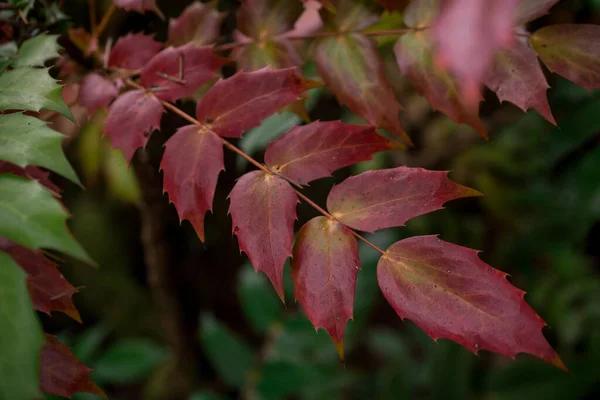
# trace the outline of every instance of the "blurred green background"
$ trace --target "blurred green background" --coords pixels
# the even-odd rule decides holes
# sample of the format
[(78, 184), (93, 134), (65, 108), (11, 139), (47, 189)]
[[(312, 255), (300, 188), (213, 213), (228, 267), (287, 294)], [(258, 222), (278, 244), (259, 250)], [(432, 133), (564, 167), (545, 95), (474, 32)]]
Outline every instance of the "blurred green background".
[[(446, 241), (482, 250), (481, 259), (510, 274), (512, 283), (528, 292), (526, 299), (549, 325), (544, 332), (572, 373), (564, 373), (529, 356), (519, 355), (515, 361), (483, 351), (477, 356), (449, 341), (434, 342), (409, 321), (401, 321), (379, 293), (375, 273), (378, 253), (360, 243), (361, 267), (357, 284), (354, 321), (349, 321), (346, 338), (346, 361), (342, 363), (325, 331), (316, 332), (294, 300), (288, 264), (286, 275), (286, 305), (282, 305), (263, 274), (256, 274), (232, 237), (226, 197), (238, 176), (252, 168), (231, 154), (226, 154), (226, 171), (220, 175), (213, 213), (206, 218), (207, 242), (202, 245), (187, 222), (180, 226), (175, 210), (160, 193), (161, 176), (146, 176), (141, 167), (127, 168), (121, 154), (111, 150), (102, 133), (102, 112), (85, 122), (73, 132), (67, 150), (86, 186), (86, 191), (57, 179), (65, 189), (64, 200), (73, 216), (69, 223), (76, 237), (99, 265), (98, 269), (68, 261), (61, 271), (74, 286), (85, 287), (73, 298), (85, 322), (81, 326), (60, 315), (43, 319), (47, 331), (57, 334), (92, 371), (91, 375), (112, 399), (169, 399), (186, 398), (196, 400), (243, 399), (600, 399), (600, 139), (600, 91), (588, 92), (550, 73), (549, 101), (559, 126), (555, 128), (534, 112), (525, 113), (487, 93), (481, 116), (492, 132), (490, 142), (484, 142), (467, 126), (457, 126), (431, 108), (395, 70), (389, 42), (380, 43), (397, 94), (405, 109), (401, 116), (418, 149), (411, 153), (382, 153), (372, 160), (316, 182), (304, 192), (322, 205), (331, 185), (367, 169), (405, 165), (451, 171), (450, 178), (484, 193), (486, 197), (454, 201), (443, 210), (411, 220), (406, 227), (383, 231), (368, 238), (383, 248), (402, 238), (422, 234), (438, 234)], [(155, 297), (157, 288), (146, 270), (141, 233), (145, 198), (153, 195), (164, 225), (160, 228), (169, 263), (167, 284), (175, 295), (177, 315), (170, 315)], [(265, 120), (262, 126), (247, 133), (237, 144), (260, 160), (267, 143), (301, 120), (292, 113), (282, 113)], [(561, 22), (600, 23), (600, 2), (596, 0), (560, 1), (551, 14), (534, 23), (542, 25)], [(119, 12), (108, 29), (111, 36), (144, 30), (164, 39), (167, 25), (156, 16)], [(340, 107), (329, 92), (314, 89), (309, 104), (311, 119), (340, 119), (353, 123), (360, 120)], [(184, 122), (172, 115), (164, 117), (161, 132), (154, 132), (148, 148), (148, 164), (157, 172), (163, 143)], [(88, 26), (86, 2), (71, 0), (63, 3), (63, 12), (72, 19), (65, 26)], [(187, 1), (157, 2), (167, 16), (178, 16)], [(316, 213), (306, 205), (298, 206), (298, 228)], [(93, 395), (77, 394), (74, 400), (92, 400)], [(305, 75), (314, 75), (314, 65), (306, 64)], [(180, 328), (177, 334), (170, 332), (173, 323)], [(190, 111), (194, 105), (183, 102), (182, 107)], [(236, 22), (227, 18), (224, 30)], [(224, 10), (234, 2), (223, 1)]]

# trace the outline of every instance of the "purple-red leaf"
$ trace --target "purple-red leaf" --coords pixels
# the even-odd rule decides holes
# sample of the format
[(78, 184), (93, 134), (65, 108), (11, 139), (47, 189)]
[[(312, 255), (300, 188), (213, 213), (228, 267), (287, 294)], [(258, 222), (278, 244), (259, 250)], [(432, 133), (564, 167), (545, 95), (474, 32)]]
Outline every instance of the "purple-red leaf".
[(87, 109), (90, 115), (99, 109), (108, 107), (110, 103), (118, 94), (118, 90), (114, 83), (108, 79), (96, 73), (90, 73), (84, 77), (81, 83), (78, 100), (79, 104)]
[(269, 278), (280, 298), (284, 302), (283, 273), (285, 261), (292, 253), (292, 247), (297, 200), (296, 194), (290, 184), (284, 180), (273, 176), (262, 171), (253, 171), (242, 176), (236, 184), (230, 194), (230, 205), (229, 212), (232, 216), (233, 226), (233, 233), (237, 236), (240, 250), (246, 253), (255, 270), (264, 272)]
[(515, 23), (518, 25), (522, 25), (534, 20), (548, 13), (548, 11), (560, 0), (521, 0), (517, 7), (516, 12), (516, 19)]
[(411, 145), (410, 139), (402, 127), (399, 120), (399, 112), (402, 108), (395, 97), (393, 90), (385, 75), (382, 61), (375, 43), (370, 39), (360, 34), (350, 34), (342, 37), (334, 37), (322, 39), (317, 46), (315, 60), (321, 76), (327, 85), (334, 93), (341, 104), (345, 105), (352, 111), (362, 117), (370, 124), (379, 128), (383, 128), (397, 135)]
[(220, 30), (225, 14), (218, 11), (213, 5), (196, 1), (186, 7), (180, 16), (169, 21), (168, 43), (174, 46), (180, 46), (185, 44), (191, 42), (197, 45), (205, 45), (214, 43), (220, 34)]
[(268, 146), (265, 155), (265, 164), (273, 170), (284, 175), (299, 184), (306, 184), (313, 180), (328, 176), (334, 171), (340, 168), (370, 159), (374, 153), (399, 147), (395, 143), (377, 134), (374, 128), (370, 126), (346, 124), (339, 121), (333, 121), (323, 122), (317, 121), (307, 125), (292, 128)]
[(353, 307), (357, 274), (360, 268), (357, 243), (351, 231), (339, 222), (321, 216), (314, 218), (306, 223), (298, 233), (293, 253), (292, 269), (295, 297), (301, 303), (304, 310), (315, 329), (324, 328), (330, 335), (342, 360), (344, 359), (344, 334), (347, 321), (353, 317)]
[(392, 245), (381, 258), (377, 267), (377, 276), (380, 287), (386, 299), (402, 319), (406, 318), (412, 321), (434, 339), (444, 338), (453, 340), (474, 352), (484, 349), (492, 351), (514, 358), (517, 353), (525, 352), (540, 358), (562, 369), (566, 368), (556, 353), (546, 341), (542, 333), (545, 323), (523, 299), (524, 292), (511, 285), (506, 279), (507, 274), (493, 268), (478, 258), (477, 251), (442, 241), (436, 236), (420, 236), (402, 240)]
[(133, 90), (125, 93), (119, 97), (110, 107), (108, 116), (106, 122), (105, 134), (110, 138), (112, 147), (121, 149), (127, 162), (129, 163), (137, 149), (145, 146), (149, 139), (150, 135), (154, 129), (159, 129), (161, 117), (164, 110), (158, 98), (151, 93), (145, 93), (141, 90)]
[(144, 67), (141, 77), (141, 84), (147, 88), (155, 87), (162, 89), (155, 93), (158, 98), (169, 101), (173, 101), (185, 97), (191, 97), (197, 89), (205, 83), (218, 76), (217, 72), (228, 60), (217, 56), (210, 47), (199, 47), (192, 43), (176, 48), (170, 47), (160, 52)]
[(589, 90), (600, 88), (600, 25), (570, 24), (561, 24), (544, 27), (531, 35), (531, 44), (549, 70), (560, 75)]
[(42, 391), (51, 394), (69, 398), (76, 393), (85, 392), (97, 395), (106, 398), (106, 394), (89, 378), (89, 372), (92, 370), (87, 367), (73, 355), (68, 347), (58, 341), (54, 336), (45, 334), (46, 343), (41, 351), (40, 362), (40, 386)]
[(137, 34), (129, 34), (119, 39), (111, 50), (108, 63), (109, 67), (118, 67), (128, 69), (137, 69), (142, 68), (160, 51), (162, 47), (161, 43), (154, 41), (151, 35)]
[(67, 282), (58, 269), (56, 265), (46, 258), (41, 251), (34, 251), (24, 247), (4, 238), (0, 238), (0, 251), (4, 252), (13, 258), (13, 260), (27, 273), (27, 285), (30, 296), (35, 309), (50, 315), (52, 311), (59, 311), (66, 314), (75, 320), (81, 323), (81, 319), (79, 314), (72, 301), (72, 295), (78, 291), (77, 289)]
[(113, 0), (114, 4), (126, 10), (136, 11), (140, 13), (144, 13), (146, 11), (150, 11), (154, 12), (162, 19), (164, 19), (164, 14), (160, 10), (156, 4), (156, 0)]
[(213, 132), (225, 137), (241, 137), (244, 132), (260, 124), (263, 119), (271, 115), (281, 108), (298, 100), (303, 92), (318, 85), (316, 82), (304, 79), (298, 76), (295, 68), (273, 70), (265, 68), (254, 72), (239, 72), (230, 78), (218, 81), (211, 89), (197, 104), (196, 113), (197, 119), (211, 128)]
[(402, 166), (397, 168), (369, 171), (347, 179), (339, 185), (335, 186), (329, 193), (327, 201), (327, 207), (330, 213), (341, 222), (354, 229), (369, 232), (396, 226), (403, 226), (405, 222), (417, 216), (441, 209), (444, 203), (457, 198), (482, 195), (479, 192), (456, 183), (448, 179), (446, 171), (430, 171), (420, 168), (410, 168)]
[(166, 143), (165, 150), (160, 167), (164, 172), (164, 191), (168, 193), (170, 200), (176, 207), (180, 220), (186, 219), (190, 221), (201, 241), (204, 242), (204, 219), (206, 211), (211, 210), (216, 186), (220, 171), (224, 170), (223, 157), (223, 145), (221, 139), (213, 132), (195, 125), (191, 125), (180, 128)]
[(534, 108), (551, 123), (556, 124), (551, 112), (546, 95), (546, 91), (549, 87), (536, 55), (529, 45), (518, 41), (510, 48), (501, 51), (496, 54), (492, 67), (485, 81), (486, 86), (496, 93), (501, 101), (509, 101), (525, 111), (529, 108)]

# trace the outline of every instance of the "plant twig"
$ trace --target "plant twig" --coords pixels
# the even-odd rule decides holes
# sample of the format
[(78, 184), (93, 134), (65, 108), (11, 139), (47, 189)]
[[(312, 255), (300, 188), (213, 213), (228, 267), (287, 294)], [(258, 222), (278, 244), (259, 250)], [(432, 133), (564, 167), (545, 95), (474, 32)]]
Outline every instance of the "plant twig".
[(104, 15), (100, 23), (97, 28), (96, 33), (96, 38), (100, 37), (107, 25), (112, 15), (116, 10), (117, 8), (115, 4), (111, 3), (110, 7)]
[(89, 0), (88, 3), (88, 8), (90, 24), (90, 28), (92, 37), (97, 37), (96, 33), (97, 31), (96, 4), (95, 0)]

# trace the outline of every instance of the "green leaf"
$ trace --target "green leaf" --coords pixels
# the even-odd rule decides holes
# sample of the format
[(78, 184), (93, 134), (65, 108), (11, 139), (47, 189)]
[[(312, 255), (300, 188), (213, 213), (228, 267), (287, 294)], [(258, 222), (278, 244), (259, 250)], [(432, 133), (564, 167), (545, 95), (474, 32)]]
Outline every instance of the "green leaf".
[(80, 181), (64, 155), (61, 144), (64, 136), (48, 127), (45, 122), (33, 117), (27, 116), (20, 113), (0, 115), (0, 158), (22, 167), (33, 165), (44, 167), (65, 177), (80, 185)]
[(38, 111), (42, 109), (46, 109), (58, 112), (70, 119), (74, 122), (74, 117), (62, 98), (62, 87), (53, 79), (49, 76), (48, 69), (32, 68), (18, 68), (6, 72), (0, 75), (0, 110), (12, 109)]
[(99, 381), (114, 383), (128, 383), (138, 381), (148, 376), (156, 367), (165, 362), (168, 358), (167, 350), (148, 340), (136, 339), (124, 340), (110, 347), (106, 353), (98, 360), (94, 366), (94, 377)]
[(58, 51), (60, 47), (57, 42), (58, 35), (51, 35), (41, 34), (30, 39), (24, 42), (20, 48), (18, 57), (13, 61), (12, 65), (14, 68), (30, 66), (44, 66), (45, 61), (59, 56)]
[(263, 275), (257, 273), (248, 262), (241, 270), (238, 291), (241, 306), (248, 321), (257, 333), (265, 333), (274, 321), (278, 318), (283, 307), (281, 302), (272, 289), (267, 278)]
[(39, 354), (44, 341), (42, 330), (32, 305), (26, 285), (26, 273), (7, 255), (0, 252), (0, 319), (3, 323), (0, 323), (0, 399), (28, 400), (40, 397), (39, 386)]
[(13, 62), (13, 57), (17, 54), (18, 49), (16, 44), (13, 40), (12, 42), (8, 42), (0, 45), (0, 73)]
[(0, 235), (8, 238), (22, 245), (32, 249), (47, 248), (61, 251), (85, 262), (93, 263), (85, 251), (70, 234), (66, 226), (67, 213), (59, 202), (53, 196), (36, 181), (23, 179), (9, 174), (0, 175), (0, 192), (3, 196), (0, 200)]

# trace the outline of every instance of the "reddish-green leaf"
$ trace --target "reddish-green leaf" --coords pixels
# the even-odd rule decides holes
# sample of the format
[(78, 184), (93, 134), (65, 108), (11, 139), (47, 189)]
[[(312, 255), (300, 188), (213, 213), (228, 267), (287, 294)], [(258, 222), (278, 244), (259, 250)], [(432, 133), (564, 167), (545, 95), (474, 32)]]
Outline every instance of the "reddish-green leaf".
[(315, 329), (324, 328), (332, 338), (341, 359), (344, 359), (344, 334), (347, 321), (353, 317), (353, 307), (357, 274), (360, 268), (357, 243), (351, 231), (339, 222), (321, 216), (314, 218), (306, 223), (298, 233), (293, 253), (292, 269), (295, 297), (301, 303), (304, 310)]
[(127, 162), (130, 162), (136, 150), (141, 147), (144, 147), (148, 141), (150, 135), (154, 129), (159, 129), (161, 117), (164, 110), (158, 98), (151, 93), (145, 93), (141, 89), (127, 92), (119, 97), (110, 107), (108, 116), (106, 122), (105, 134), (110, 138), (112, 147), (121, 149)]
[(560, 0), (521, 0), (517, 7), (516, 12), (516, 25), (522, 25), (534, 20), (548, 13), (548, 11)]
[(405, 222), (417, 216), (441, 209), (444, 203), (457, 198), (482, 195), (479, 192), (456, 183), (448, 179), (446, 171), (430, 171), (420, 168), (399, 167), (385, 170), (369, 171), (347, 179), (339, 185), (335, 186), (330, 192), (327, 201), (328, 210), (341, 222), (354, 229), (370, 232), (394, 226), (403, 226)]
[(550, 71), (561, 75), (575, 83), (589, 90), (600, 88), (600, 25), (570, 24), (561, 24), (545, 27), (532, 34), (531, 41), (533, 47)]
[(155, 13), (162, 19), (165, 17), (156, 4), (156, 0), (113, 0), (114, 4), (126, 10), (136, 11), (140, 13), (144, 13), (146, 11), (151, 11)]
[(41, 351), (40, 368), (40, 382), (41, 390), (48, 393), (69, 398), (76, 393), (84, 392), (91, 393), (106, 398), (106, 394), (90, 379), (89, 374), (91, 370), (87, 367), (73, 355), (68, 347), (58, 341), (54, 336), (46, 334), (46, 343)]
[(298, 0), (243, 0), (238, 15), (238, 29), (244, 34), (257, 40), (262, 41), (267, 38), (280, 35), (292, 29), (295, 22), (303, 11), (302, 1)]
[(217, 72), (228, 60), (217, 56), (210, 47), (199, 47), (192, 43), (176, 48), (170, 47), (160, 52), (144, 67), (141, 77), (141, 84), (147, 88), (156, 87), (162, 90), (155, 92), (158, 98), (169, 101), (174, 101), (180, 98), (192, 96), (199, 87), (217, 76)]
[(129, 34), (119, 39), (111, 50), (108, 65), (111, 67), (119, 67), (127, 69), (135, 69), (142, 68), (160, 51), (162, 47), (161, 43), (154, 41), (151, 35), (146, 35), (140, 33), (136, 34)]
[(517, 353), (529, 353), (566, 370), (558, 355), (546, 341), (542, 333), (545, 323), (529, 306), (523, 299), (524, 292), (511, 285), (506, 279), (507, 274), (493, 268), (478, 258), (477, 251), (442, 241), (436, 236), (421, 236), (405, 239), (394, 244), (387, 250), (378, 263), (377, 274), (379, 285), (386, 299), (402, 319), (407, 318), (416, 324), (435, 340), (445, 338), (455, 341), (476, 353), (482, 349), (496, 352), (514, 358)]
[(441, 111), (457, 123), (465, 123), (471, 126), (484, 137), (487, 137), (487, 132), (478, 116), (478, 108), (467, 106), (457, 87), (455, 79), (445, 70), (436, 65), (433, 59), (433, 52), (431, 40), (427, 31), (403, 35), (396, 44), (394, 50), (400, 70), (409, 78), (416, 88), (428, 101), (433, 109)]
[(218, 11), (215, 6), (214, 2), (210, 3), (204, 3), (196, 1), (186, 7), (180, 16), (169, 21), (168, 43), (174, 46), (180, 46), (185, 44), (191, 42), (197, 45), (205, 45), (214, 43), (220, 35), (220, 30), (225, 14)]
[(292, 254), (294, 223), (296, 216), (296, 207), (298, 200), (294, 191), (290, 184), (284, 180), (261, 171), (253, 171), (242, 176), (235, 185), (229, 196), (231, 204), (229, 210), (233, 223), (233, 233), (237, 236), (240, 249), (247, 254), (255, 270), (264, 272), (270, 280), (282, 301), (284, 301), (283, 274), (285, 260)]
[(72, 301), (72, 295), (78, 291), (78, 290), (68, 283), (59, 271), (56, 265), (46, 258), (41, 251), (33, 251), (4, 238), (0, 238), (0, 250), (10, 255), (13, 259), (27, 274), (27, 286), (33, 304), (36, 310), (43, 312), (49, 315), (53, 311), (59, 311), (64, 313), (81, 323), (81, 319), (79, 314)]
[(90, 73), (85, 76), (81, 83), (80, 87), (78, 100), (79, 104), (87, 109), (89, 114), (94, 113), (97, 109), (106, 108), (110, 103), (118, 94), (118, 90), (114, 83), (108, 79), (96, 73)]
[(412, 0), (404, 12), (404, 21), (407, 26), (413, 28), (427, 28), (431, 27), (436, 18), (439, 14), (440, 4), (439, 0)]
[(206, 211), (211, 210), (216, 186), (220, 171), (224, 170), (222, 141), (215, 133), (195, 125), (191, 125), (180, 128), (166, 143), (165, 150), (160, 167), (164, 172), (164, 191), (168, 193), (170, 200), (176, 207), (180, 220), (186, 219), (190, 221), (200, 239), (204, 243), (204, 218)]
[(301, 66), (303, 62), (292, 43), (286, 39), (281, 37), (259, 43), (253, 42), (234, 50), (233, 55), (238, 64), (238, 67), (247, 71), (252, 71), (269, 66), (273, 68), (285, 68), (297, 66)]
[(330, 30), (335, 30), (340, 32), (359, 31), (364, 29), (378, 22), (380, 18), (377, 7), (371, 0), (320, 0), (323, 6), (320, 11), (321, 18), (324, 22), (325, 26)]
[(263, 119), (271, 115), (281, 108), (298, 100), (303, 92), (318, 85), (316, 82), (304, 79), (298, 76), (295, 68), (273, 70), (265, 68), (254, 72), (240, 72), (228, 79), (218, 81), (204, 97), (197, 103), (196, 114), (198, 120), (211, 127), (212, 131), (224, 137), (241, 137), (244, 132), (260, 124)]
[(518, 41), (510, 48), (501, 51), (496, 54), (492, 67), (484, 83), (493, 91), (496, 92), (500, 101), (508, 101), (516, 105), (525, 111), (529, 108), (534, 108), (551, 123), (556, 124), (547, 101), (546, 92), (549, 87), (535, 53), (528, 45)]
[(339, 102), (344, 105), (374, 126), (385, 129), (397, 135), (411, 145), (410, 139), (402, 127), (399, 120), (399, 112), (402, 108), (395, 97), (393, 90), (385, 75), (381, 58), (374, 42), (370, 39), (360, 34), (350, 34), (345, 36), (322, 39), (317, 46), (315, 60), (321, 76), (335, 94)]
[(313, 180), (328, 176), (334, 171), (340, 168), (370, 159), (374, 153), (398, 147), (395, 143), (377, 134), (374, 128), (369, 126), (346, 124), (339, 121), (333, 121), (323, 122), (317, 121), (310, 124), (293, 128), (273, 142), (268, 145), (265, 155), (265, 163), (271, 169), (282, 174), (300, 184), (306, 184)]

